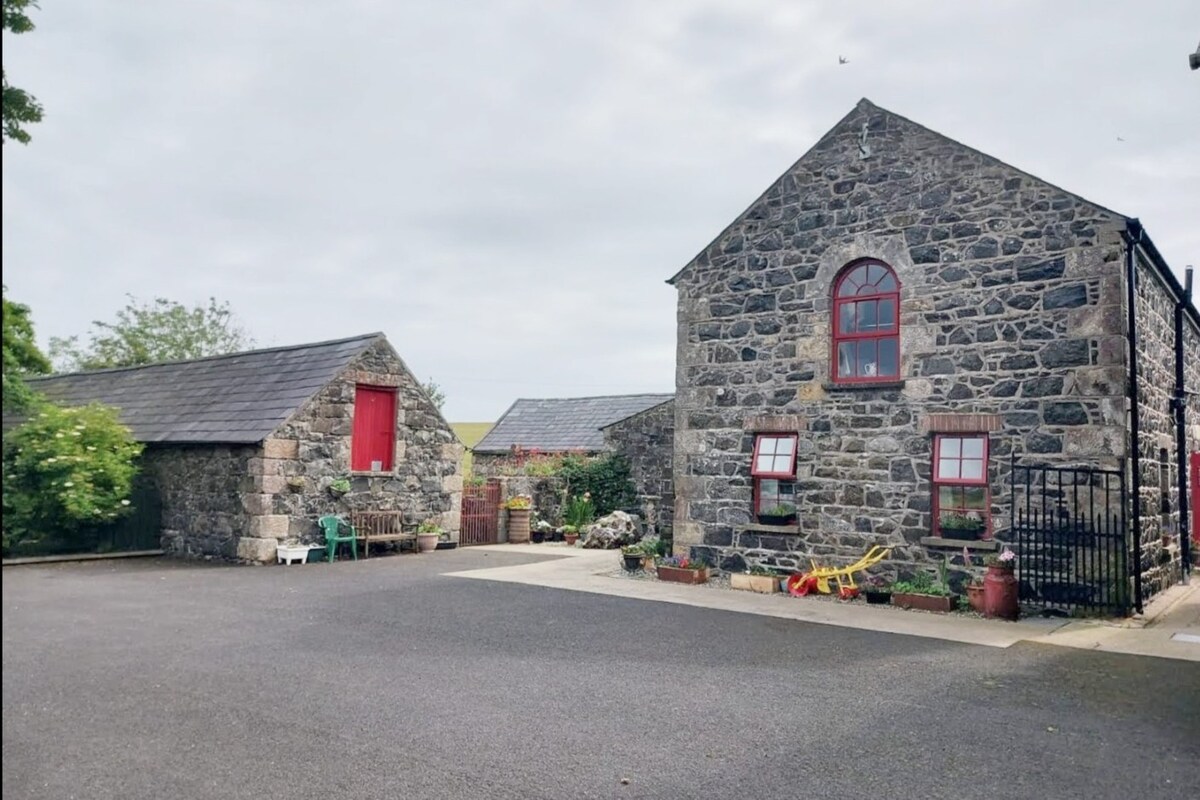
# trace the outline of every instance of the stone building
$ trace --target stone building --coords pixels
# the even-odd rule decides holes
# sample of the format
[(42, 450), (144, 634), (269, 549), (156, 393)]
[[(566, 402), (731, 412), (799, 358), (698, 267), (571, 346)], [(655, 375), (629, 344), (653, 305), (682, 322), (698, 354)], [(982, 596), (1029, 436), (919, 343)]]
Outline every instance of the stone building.
[[(1200, 450), (1200, 314), (1137, 220), (1092, 203), (863, 100), (672, 279), (679, 296), (674, 450), (675, 546), (734, 570), (750, 562), (790, 569), (859, 555), (874, 543), (891, 547), (890, 569), (903, 574), (934, 568), (948, 557), (961, 566), (963, 545), (982, 554), (1015, 540), (1014, 499), (1031, 492), (1029, 479), (1055, 467), (1113, 471), (1118, 491), (1112, 512), (1127, 514), (1118, 568), (1138, 602), (1179, 578), (1187, 539), (1179, 535), (1188, 513), (1186, 455)], [(1077, 470), (1053, 502), (1072, 500), (1071, 490), (1101, 477)], [(793, 507), (795, 519), (773, 516), (759, 516)]]
[(667, 538), (673, 536), (674, 502), (673, 452), (675, 407), (673, 398), (604, 426), (602, 432), (608, 449), (622, 455), (630, 465), (631, 478), (638, 491), (638, 502), (649, 532)]
[[(142, 476), (151, 480), (161, 499), (163, 517), (162, 546), (171, 554), (273, 562), (278, 541), (286, 539), (320, 541), (316, 521), (322, 515), (370, 511), (395, 512), (407, 530), (432, 517), (456, 539), (460, 520), (462, 448), (435, 405), (381, 333), (340, 340), (245, 352), (201, 359), (31, 379), (31, 386), (58, 404), (75, 405), (96, 401), (117, 407), (136, 439), (147, 444), (142, 459)], [(340, 477), (349, 479), (350, 493), (335, 496), (329, 486)]]

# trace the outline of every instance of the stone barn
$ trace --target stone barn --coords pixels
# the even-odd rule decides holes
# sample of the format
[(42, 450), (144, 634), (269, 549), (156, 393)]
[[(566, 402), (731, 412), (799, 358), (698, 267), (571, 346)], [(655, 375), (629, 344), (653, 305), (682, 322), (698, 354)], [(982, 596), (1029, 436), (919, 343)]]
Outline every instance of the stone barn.
[[(94, 401), (118, 407), (122, 420), (145, 446), (141, 476), (152, 483), (162, 501), (162, 547), (171, 554), (260, 562), (274, 561), (277, 543), (283, 540), (320, 541), (316, 520), (327, 513), (348, 516), (371, 512), (409, 533), (426, 518), (435, 520), (456, 539), (460, 520), (462, 448), (438, 409), (382, 333), (333, 341), (259, 350), (193, 360), (30, 379), (30, 386), (61, 405), (79, 405)], [(331, 491), (331, 483), (348, 480), (349, 492)]]
[(956, 582), (967, 555), (981, 556), (1007, 544), (1017, 548), (1023, 599), (1048, 605), (1133, 607), (1179, 578), (1187, 566), (1188, 454), (1200, 450), (1200, 315), (1184, 287), (1137, 220), (1100, 206), (863, 100), (671, 280), (679, 295), (674, 453), (675, 551), (704, 555), (728, 570), (756, 562), (790, 572), (818, 560), (851, 559), (876, 543), (891, 548), (890, 571), (906, 575), (949, 563)]

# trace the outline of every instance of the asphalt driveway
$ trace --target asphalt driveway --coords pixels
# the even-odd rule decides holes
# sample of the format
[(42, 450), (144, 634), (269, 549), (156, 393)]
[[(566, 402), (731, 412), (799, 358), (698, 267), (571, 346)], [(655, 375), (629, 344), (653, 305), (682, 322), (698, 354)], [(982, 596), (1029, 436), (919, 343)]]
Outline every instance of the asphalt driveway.
[(558, 798), (1007, 797), (1179, 798), (1200, 795), (1200, 665), (1024, 644), (1005, 650), (531, 586), (445, 577), (444, 572), (521, 563), (531, 556), (462, 550), (325, 565), (258, 568), (132, 560), (3, 570), (3, 794), (8, 798)]

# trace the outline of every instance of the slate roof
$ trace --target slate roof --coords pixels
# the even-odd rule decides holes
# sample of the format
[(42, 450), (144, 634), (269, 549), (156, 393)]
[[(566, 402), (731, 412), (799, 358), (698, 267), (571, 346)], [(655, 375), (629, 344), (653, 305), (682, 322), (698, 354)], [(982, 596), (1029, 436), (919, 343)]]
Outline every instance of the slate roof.
[(147, 443), (219, 443), (244, 444), (260, 442), (369, 346), (385, 338), (380, 332), (345, 339), (244, 352), (192, 360), (100, 370), (27, 379), (28, 385), (58, 404), (80, 405), (96, 401), (119, 408), (122, 421), (130, 427), (136, 440)]
[(674, 394), (639, 394), (599, 397), (550, 399), (518, 399), (473, 449), (477, 453), (505, 453), (514, 446), (551, 452), (579, 450), (595, 453), (604, 449), (603, 427), (673, 399)]

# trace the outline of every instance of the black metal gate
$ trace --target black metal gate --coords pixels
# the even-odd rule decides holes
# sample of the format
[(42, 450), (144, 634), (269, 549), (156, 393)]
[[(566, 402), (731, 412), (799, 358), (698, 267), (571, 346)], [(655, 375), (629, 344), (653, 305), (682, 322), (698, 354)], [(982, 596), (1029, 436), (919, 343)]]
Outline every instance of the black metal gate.
[(1125, 476), (1123, 471), (1078, 467), (1030, 466), (1018, 464), (1012, 459), (1012, 542), (1018, 556), (1016, 573), (1022, 602), (1065, 614), (1126, 615), (1130, 612), (1132, 591), (1131, 559), (1128, 545)]

